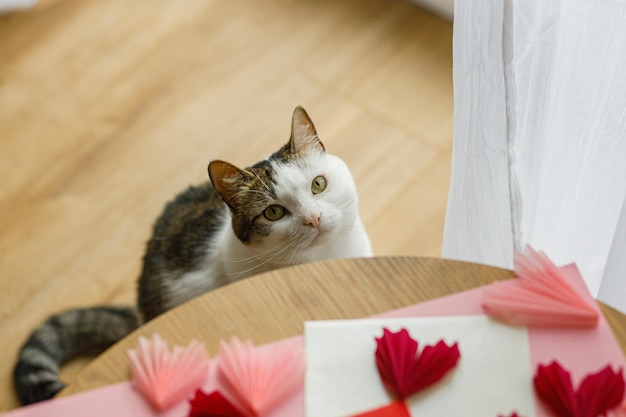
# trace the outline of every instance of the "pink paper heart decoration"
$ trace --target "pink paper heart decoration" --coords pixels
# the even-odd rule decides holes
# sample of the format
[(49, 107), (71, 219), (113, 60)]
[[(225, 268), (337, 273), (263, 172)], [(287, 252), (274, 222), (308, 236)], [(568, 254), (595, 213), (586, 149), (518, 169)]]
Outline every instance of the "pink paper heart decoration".
[(534, 251), (531, 247), (527, 247), (523, 253), (517, 252), (515, 256), (515, 270), (517, 278), (495, 283), (488, 286), (483, 290), (483, 308), (487, 314), (504, 322), (511, 325), (519, 325), (549, 327), (593, 327), (597, 325), (599, 313), (595, 302), (573, 285), (575, 278), (568, 274), (578, 273), (576, 269), (557, 268), (543, 253)]
[(158, 410), (165, 410), (187, 399), (199, 387), (204, 383), (207, 377), (209, 364), (204, 348), (200, 343), (194, 340), (185, 348), (176, 346), (171, 353), (167, 344), (158, 334), (154, 334), (152, 339), (139, 338), (137, 349), (128, 352), (132, 376), (131, 384), (138, 391)]
[(240, 342), (236, 337), (229, 344), (222, 341), (218, 357), (220, 374), (232, 391), (230, 397), (236, 401), (235, 405), (242, 410), (247, 410), (252, 416), (263, 416), (281, 402), (304, 382), (305, 362), (302, 341), (295, 339), (290, 342), (258, 348), (254, 347), (250, 342)]

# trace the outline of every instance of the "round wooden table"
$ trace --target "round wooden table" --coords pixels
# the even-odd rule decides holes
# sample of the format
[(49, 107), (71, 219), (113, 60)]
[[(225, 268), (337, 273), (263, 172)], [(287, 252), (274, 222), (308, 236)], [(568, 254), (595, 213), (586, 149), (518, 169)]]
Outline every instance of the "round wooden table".
[[(141, 327), (91, 362), (60, 395), (67, 395), (127, 380), (130, 376), (127, 350), (135, 348), (139, 336), (151, 337), (156, 331), (172, 345), (186, 345), (194, 338), (204, 343), (210, 356), (216, 355), (220, 339), (229, 340), (232, 335), (260, 344), (302, 334), (304, 320), (361, 318), (481, 286), (514, 276), (512, 271), (471, 263), (429, 258), (405, 257), (376, 257), (364, 259), (337, 260), (296, 266), (259, 275), (210, 292), (166, 313)], [(626, 353), (626, 316), (604, 305), (600, 305), (622, 348)]]

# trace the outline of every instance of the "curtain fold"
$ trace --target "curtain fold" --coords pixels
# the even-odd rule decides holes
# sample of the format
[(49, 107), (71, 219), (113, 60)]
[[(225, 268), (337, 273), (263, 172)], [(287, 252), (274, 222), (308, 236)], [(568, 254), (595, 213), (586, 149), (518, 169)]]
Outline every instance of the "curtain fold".
[(509, 154), (507, 138), (506, 98), (503, 59), (503, 8), (500, 1), (463, 1), (455, 1), (455, 12), (453, 46), (454, 61), (453, 70), (455, 113), (451, 179), (444, 233), (443, 256), (499, 266), (512, 266), (513, 240), (510, 198)]
[(455, 125), (451, 182), (444, 235), (443, 256), (511, 268), (513, 250), (527, 244), (544, 251), (558, 264), (577, 262), (591, 293), (626, 312), (626, 300), (609, 300), (605, 297), (626, 286), (626, 240), (618, 224), (626, 191), (626, 1), (578, 0), (499, 0), (458, 0), (455, 5), (454, 40)]

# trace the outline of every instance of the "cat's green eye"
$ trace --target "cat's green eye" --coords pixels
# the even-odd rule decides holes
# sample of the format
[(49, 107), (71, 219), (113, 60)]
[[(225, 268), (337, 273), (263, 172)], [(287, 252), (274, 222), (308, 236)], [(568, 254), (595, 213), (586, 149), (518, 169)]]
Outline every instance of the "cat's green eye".
[(264, 215), (268, 220), (272, 221), (276, 221), (281, 219), (285, 214), (285, 208), (279, 205), (269, 205), (264, 211)]
[(326, 184), (327, 186), (326, 180), (324, 176), (319, 176), (315, 177), (311, 184), (311, 190), (313, 194), (318, 194), (322, 192), (326, 189)]

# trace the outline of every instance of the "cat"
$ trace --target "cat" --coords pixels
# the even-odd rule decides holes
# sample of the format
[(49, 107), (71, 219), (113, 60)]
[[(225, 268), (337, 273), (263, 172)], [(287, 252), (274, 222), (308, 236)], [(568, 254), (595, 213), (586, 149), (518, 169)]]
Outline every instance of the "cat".
[(290, 141), (269, 157), (244, 170), (221, 160), (212, 161), (208, 167), (210, 181), (202, 185), (189, 187), (168, 204), (153, 226), (153, 234), (148, 242), (138, 283), (138, 307), (99, 307), (69, 310), (51, 317), (33, 332), (20, 351), (13, 375), (16, 392), (24, 405), (51, 398), (65, 386), (58, 374), (60, 365), (78, 354), (102, 351), (141, 325), (168, 310), (208, 291), (255, 274), (290, 265), (329, 259), (372, 256), (370, 241), (359, 216), (359, 202), (354, 180), (346, 164), (339, 158), (327, 153), (308, 114), (301, 106), (293, 111)]

